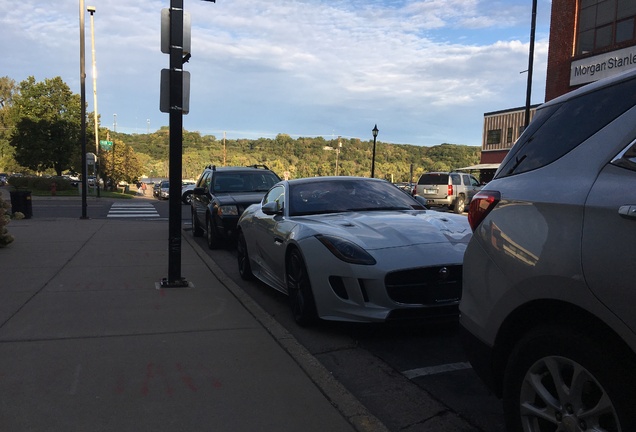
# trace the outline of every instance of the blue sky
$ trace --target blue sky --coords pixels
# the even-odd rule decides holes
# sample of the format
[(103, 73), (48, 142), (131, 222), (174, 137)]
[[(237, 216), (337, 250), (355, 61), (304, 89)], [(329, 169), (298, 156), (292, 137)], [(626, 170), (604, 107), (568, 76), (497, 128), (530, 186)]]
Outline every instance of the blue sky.
[[(297, 136), (341, 136), (370, 140), (372, 127), (378, 123), (378, 141), (431, 146), (446, 142), (480, 146), (484, 113), (525, 105), (527, 70), (532, 0), (217, 0), (217, 4), (195, 0), (183, 0), (192, 21), (192, 59), (184, 66), (191, 74), (190, 113), (184, 117), (184, 129), (218, 137), (243, 138), (275, 137), (279, 132)], [(113, 128), (116, 120), (118, 132), (145, 133), (169, 124), (169, 116), (159, 111), (160, 69), (169, 67), (169, 56), (160, 52), (160, 10), (170, 6), (169, 0), (85, 0), (85, 6), (94, 6), (98, 109), (102, 126)], [(3, 60), (0, 73), (19, 82), (32, 74), (38, 81), (60, 75), (75, 93), (80, 93), (79, 60), (79, 0), (0, 0), (0, 56)], [(546, 68), (551, 2), (538, 0), (532, 104), (544, 102)], [(89, 112), (94, 110), (90, 18), (86, 13), (86, 92)]]

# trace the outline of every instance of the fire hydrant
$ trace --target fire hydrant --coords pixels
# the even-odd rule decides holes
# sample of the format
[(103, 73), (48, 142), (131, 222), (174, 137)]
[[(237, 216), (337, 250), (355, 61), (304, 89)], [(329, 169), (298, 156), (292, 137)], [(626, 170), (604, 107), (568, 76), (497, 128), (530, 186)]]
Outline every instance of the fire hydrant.
[(56, 182), (52, 182), (50, 187), (51, 189), (51, 195), (53, 196), (57, 195), (56, 194), (57, 187)]

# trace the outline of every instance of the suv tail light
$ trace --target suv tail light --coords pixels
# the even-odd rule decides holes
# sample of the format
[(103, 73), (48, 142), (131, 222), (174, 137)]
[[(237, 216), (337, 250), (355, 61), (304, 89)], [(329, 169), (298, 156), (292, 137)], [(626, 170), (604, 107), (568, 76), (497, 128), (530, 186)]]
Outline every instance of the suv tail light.
[(497, 205), (501, 198), (500, 192), (496, 191), (481, 190), (471, 199), (468, 215), (468, 221), (473, 231), (474, 232), (479, 225), (496, 205)]
[(453, 194), (453, 185), (448, 185), (447, 194), (448, 196), (452, 196)]

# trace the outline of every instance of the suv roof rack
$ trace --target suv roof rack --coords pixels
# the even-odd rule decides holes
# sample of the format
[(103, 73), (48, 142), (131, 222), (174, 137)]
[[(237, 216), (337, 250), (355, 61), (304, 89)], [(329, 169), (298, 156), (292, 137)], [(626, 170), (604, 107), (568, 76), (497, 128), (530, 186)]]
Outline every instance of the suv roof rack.
[[(268, 166), (267, 166), (263, 164), (255, 164), (253, 165), (247, 165), (246, 167), (250, 168), (261, 169), (269, 170)], [(210, 164), (206, 166), (205, 169), (210, 169), (214, 171), (216, 170), (216, 165)]]

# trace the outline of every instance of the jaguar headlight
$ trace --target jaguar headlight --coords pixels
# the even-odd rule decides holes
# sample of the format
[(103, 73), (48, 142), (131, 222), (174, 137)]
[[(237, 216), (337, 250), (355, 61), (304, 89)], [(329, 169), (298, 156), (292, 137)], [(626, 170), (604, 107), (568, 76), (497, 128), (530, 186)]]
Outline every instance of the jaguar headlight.
[(361, 247), (354, 243), (338, 237), (326, 235), (317, 235), (316, 238), (332, 253), (338, 258), (343, 261), (349, 263), (363, 265), (372, 265), (376, 264), (376, 260), (366, 251)]

